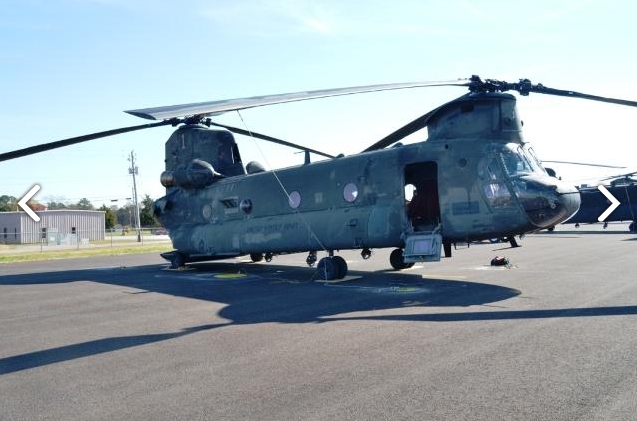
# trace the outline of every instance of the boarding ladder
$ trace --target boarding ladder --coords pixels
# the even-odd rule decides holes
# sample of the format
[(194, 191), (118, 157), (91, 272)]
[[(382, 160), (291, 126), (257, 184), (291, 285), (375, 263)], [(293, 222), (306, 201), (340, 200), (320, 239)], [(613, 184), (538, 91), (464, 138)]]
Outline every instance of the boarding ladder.
[(430, 262), (439, 261), (441, 256), (442, 243), (441, 226), (438, 224), (434, 226), (420, 227), (418, 231), (408, 233), (405, 238), (405, 247), (403, 253), (405, 263), (424, 262)]

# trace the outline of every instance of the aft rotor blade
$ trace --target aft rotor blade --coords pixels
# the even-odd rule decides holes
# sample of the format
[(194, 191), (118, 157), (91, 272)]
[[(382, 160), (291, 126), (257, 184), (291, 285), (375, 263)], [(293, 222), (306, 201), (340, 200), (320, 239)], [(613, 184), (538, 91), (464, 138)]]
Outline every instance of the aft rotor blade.
[(159, 122), (121, 128), (100, 132), (85, 135), (33, 146), (13, 151), (0, 154), (0, 162), (39, 153), (54, 149), (60, 148), (100, 138), (121, 134), (138, 130), (161, 126), (174, 124), (174, 121), (168, 120)]
[(432, 110), (395, 131), (362, 151), (365, 152), (382, 149), (426, 127), (428, 124), (431, 118), (436, 112), (450, 103), (465, 97), (467, 95), (464, 95)]
[(567, 164), (574, 165), (589, 166), (594, 167), (613, 168), (618, 169), (627, 168), (624, 166), (617, 166), (601, 164), (597, 164), (585, 163), (566, 161), (543, 160), (542, 160), (542, 163), (552, 163)]
[(251, 131), (212, 122), (206, 122), (208, 124), (224, 128), (234, 133), (235, 133), (264, 140), (278, 144), (306, 151), (329, 158), (334, 158), (335, 156), (319, 151), (296, 144), (276, 138), (266, 135)]
[(145, 119), (156, 120), (190, 116), (208, 116), (222, 114), (226, 112), (268, 105), (313, 99), (380, 91), (439, 86), (470, 86), (466, 80), (457, 80), (455, 81), (433, 82), (418, 82), (383, 84), (353, 87), (307, 91), (232, 99), (195, 103), (139, 109), (126, 111), (128, 113)]

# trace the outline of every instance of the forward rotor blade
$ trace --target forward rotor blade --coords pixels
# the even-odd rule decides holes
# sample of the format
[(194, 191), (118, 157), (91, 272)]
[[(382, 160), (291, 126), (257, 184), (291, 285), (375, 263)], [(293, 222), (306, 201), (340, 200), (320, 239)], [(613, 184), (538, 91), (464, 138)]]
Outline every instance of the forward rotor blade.
[(434, 82), (419, 82), (384, 84), (298, 92), (260, 96), (177, 105), (131, 110), (125, 112), (145, 119), (156, 120), (190, 116), (208, 116), (222, 114), (226, 112), (268, 105), (313, 99), (380, 91), (422, 87), (445, 86), (470, 86), (466, 80), (455, 80), (457, 81)]
[(450, 103), (459, 100), (467, 95), (463, 95), (432, 110), (395, 131), (362, 151), (363, 152), (367, 152), (382, 149), (424, 128), (428, 125), (430, 119), (436, 112)]
[(555, 89), (546, 87), (540, 84), (541, 85), (534, 85), (531, 91), (533, 92), (552, 95), (585, 99), (602, 102), (615, 104), (628, 106), (637, 107), (637, 101), (633, 101), (599, 96), (593, 95), (572, 91)]
[(542, 160), (542, 163), (554, 163), (567, 164), (574, 165), (589, 166), (594, 167), (613, 168), (618, 169), (627, 168), (623, 166), (618, 166), (599, 164), (584, 163), (567, 161)]
[(319, 151), (296, 144), (276, 138), (266, 135), (255, 132), (242, 129), (217, 123), (210, 122), (206, 124), (208, 124), (224, 128), (234, 133), (235, 133), (264, 140), (278, 144), (306, 151), (329, 158), (334, 158), (335, 156)]
[(476, 75), (472, 76), (468, 85), (470, 91), (475, 93), (480, 92), (504, 92), (510, 90), (514, 90), (526, 97), (531, 92), (560, 96), (577, 98), (628, 106), (637, 107), (637, 101), (633, 101), (593, 95), (578, 92), (569, 90), (564, 90), (547, 87), (541, 84), (532, 84), (529, 79), (521, 79), (517, 82), (512, 83), (508, 82), (491, 79), (482, 80)]
[(158, 122), (110, 130), (71, 138), (33, 146), (13, 151), (0, 154), (0, 162), (59, 148), (96, 139), (125, 133), (148, 128), (174, 124), (176, 122), (169, 120)]

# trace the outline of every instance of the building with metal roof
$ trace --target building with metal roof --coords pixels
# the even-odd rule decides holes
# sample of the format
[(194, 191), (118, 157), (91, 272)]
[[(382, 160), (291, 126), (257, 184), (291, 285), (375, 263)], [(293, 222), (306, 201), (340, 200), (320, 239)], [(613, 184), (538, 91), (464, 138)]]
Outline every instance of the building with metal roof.
[(37, 212), (40, 222), (33, 221), (25, 212), (0, 212), (0, 243), (9, 244), (30, 244), (43, 242), (49, 244), (75, 244), (79, 241), (93, 241), (105, 239), (105, 212), (89, 210), (48, 210)]

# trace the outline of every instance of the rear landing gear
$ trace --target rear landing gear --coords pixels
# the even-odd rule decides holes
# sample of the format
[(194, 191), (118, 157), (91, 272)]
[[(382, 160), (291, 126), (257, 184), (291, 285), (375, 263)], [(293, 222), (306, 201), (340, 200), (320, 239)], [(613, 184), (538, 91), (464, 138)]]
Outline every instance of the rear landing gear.
[(177, 269), (181, 268), (185, 266), (185, 258), (183, 254), (178, 252), (174, 252), (171, 257), (170, 260), (170, 265), (171, 269)]

